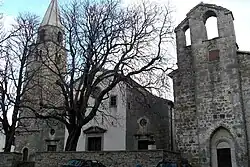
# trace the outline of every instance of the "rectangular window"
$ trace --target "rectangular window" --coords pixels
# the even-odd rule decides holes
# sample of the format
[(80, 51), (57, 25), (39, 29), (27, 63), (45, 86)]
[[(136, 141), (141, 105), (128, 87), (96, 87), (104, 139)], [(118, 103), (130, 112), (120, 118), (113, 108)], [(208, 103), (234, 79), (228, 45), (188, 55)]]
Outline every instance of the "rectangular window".
[(212, 50), (210, 51), (209, 52), (209, 61), (219, 60), (219, 50)]
[(47, 147), (47, 151), (50, 152), (55, 152), (57, 147), (56, 145), (48, 145)]
[(88, 151), (101, 151), (102, 147), (101, 146), (102, 137), (88, 137)]
[(111, 96), (110, 99), (110, 107), (116, 107), (117, 105), (117, 96)]

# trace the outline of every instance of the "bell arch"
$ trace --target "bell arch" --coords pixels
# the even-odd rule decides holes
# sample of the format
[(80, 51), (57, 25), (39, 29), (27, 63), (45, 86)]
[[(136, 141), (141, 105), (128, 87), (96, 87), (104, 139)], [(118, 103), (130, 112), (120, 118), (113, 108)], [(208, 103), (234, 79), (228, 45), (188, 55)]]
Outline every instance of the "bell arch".
[(187, 26), (189, 25), (185, 26), (183, 30), (185, 34), (185, 43), (186, 41), (185, 46), (187, 46), (191, 45), (191, 34), (189, 26)]
[(208, 40), (211, 39), (218, 37), (219, 37), (218, 26), (218, 19), (216, 13), (213, 11), (209, 10), (204, 14), (203, 19), (206, 29), (207, 37)]

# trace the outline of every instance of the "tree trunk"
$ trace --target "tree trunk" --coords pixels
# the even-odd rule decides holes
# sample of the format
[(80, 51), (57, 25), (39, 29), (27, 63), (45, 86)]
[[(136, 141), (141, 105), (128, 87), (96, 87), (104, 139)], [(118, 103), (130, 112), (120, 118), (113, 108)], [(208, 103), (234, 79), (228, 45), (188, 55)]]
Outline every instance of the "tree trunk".
[(81, 128), (79, 127), (76, 127), (68, 129), (69, 136), (68, 137), (66, 142), (65, 151), (76, 151), (78, 141), (81, 134)]
[(8, 132), (5, 137), (5, 143), (4, 152), (11, 152), (11, 147), (14, 140), (14, 133), (10, 132)]

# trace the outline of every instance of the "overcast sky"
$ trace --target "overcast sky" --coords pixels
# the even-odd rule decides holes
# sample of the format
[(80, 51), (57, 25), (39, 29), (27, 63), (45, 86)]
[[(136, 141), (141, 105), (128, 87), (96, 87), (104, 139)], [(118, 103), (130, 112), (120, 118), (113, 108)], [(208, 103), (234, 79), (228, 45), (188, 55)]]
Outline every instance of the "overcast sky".
[[(250, 4), (250, 0), (203, 0), (204, 3), (209, 3), (214, 4), (225, 7), (233, 12), (234, 18), (234, 22), (236, 34), (237, 42), (239, 46), (240, 50), (250, 51), (250, 46), (247, 41), (250, 39), (250, 32), (249, 34), (250, 26), (250, 10), (249, 12)], [(0, 11), (4, 13), (5, 19), (5, 25), (10, 24), (13, 20), (19, 13), (28, 12), (34, 13), (42, 18), (45, 13), (48, 6), (51, 0), (2, 0), (3, 2), (1, 8), (0, 6)], [(175, 21), (175, 25), (177, 25), (185, 18), (187, 13), (195, 6), (201, 2), (200, 0), (169, 0), (171, 5), (175, 12), (173, 15)], [(58, 0), (59, 4), (62, 5), (66, 3), (71, 0)], [(167, 3), (167, 0), (153, 0), (162, 4)], [(122, 0), (128, 4), (136, 0)], [(176, 59), (176, 53), (173, 51), (171, 51), (171, 55)], [(212, 26), (211, 29), (216, 28), (215, 26)], [(172, 97), (169, 98), (172, 99)], [(211, 23), (214, 24), (216, 23)]]
[[(210, 3), (222, 6), (232, 11), (235, 19), (234, 23), (235, 27), (237, 42), (241, 50), (250, 51), (250, 48), (247, 41), (250, 37), (250, 32), (249, 34), (250, 26), (250, 10), (249, 12), (250, 4), (250, 0), (203, 0), (204, 3)], [(5, 23), (7, 24), (13, 21), (13, 18), (19, 14), (17, 13), (27, 12), (27, 11), (43, 17), (44, 14), (51, 0), (2, 0), (3, 2), (1, 8), (0, 6), (0, 11), (4, 13), (5, 17)], [(174, 17), (176, 25), (182, 21), (185, 17), (187, 12), (193, 8), (196, 5), (202, 1), (198, 0), (170, 0), (171, 5), (175, 9)], [(71, 0), (58, 0), (59, 4), (64, 4)], [(153, 0), (162, 3), (167, 3), (167, 0)], [(129, 3), (136, 0), (122, 0), (126, 2), (124, 3)]]

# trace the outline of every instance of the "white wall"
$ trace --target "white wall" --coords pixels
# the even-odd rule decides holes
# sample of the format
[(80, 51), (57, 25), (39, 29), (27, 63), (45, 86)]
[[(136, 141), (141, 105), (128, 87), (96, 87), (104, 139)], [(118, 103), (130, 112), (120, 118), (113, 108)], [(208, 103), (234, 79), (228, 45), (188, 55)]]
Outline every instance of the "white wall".
[[(0, 152), (3, 152), (4, 150), (5, 140), (5, 136), (1, 130), (0, 131)], [(11, 152), (14, 152), (14, 148), (16, 147), (12, 146), (11, 147)], [(0, 128), (1, 128), (1, 127), (0, 126)]]
[(0, 130), (0, 152), (1, 152), (5, 151), (3, 150), (5, 142), (5, 136)]
[[(77, 151), (86, 151), (86, 134), (83, 133), (83, 131), (87, 129), (92, 126), (98, 126), (102, 128), (107, 130), (103, 135), (103, 150), (125, 150), (126, 148), (126, 97), (125, 86), (124, 84), (120, 84), (114, 88), (110, 93), (109, 96), (114, 95), (118, 96), (117, 97), (117, 107), (115, 108), (110, 108), (109, 105), (109, 99), (105, 100), (100, 108), (106, 112), (104, 113), (112, 116), (106, 116), (102, 117), (100, 113), (98, 115), (95, 119), (91, 121), (82, 128), (82, 132), (81, 135), (78, 142)], [(65, 138), (65, 144), (67, 139), (68, 133), (66, 129)]]

